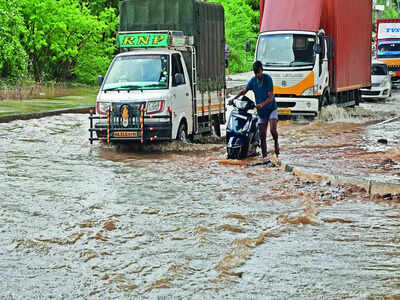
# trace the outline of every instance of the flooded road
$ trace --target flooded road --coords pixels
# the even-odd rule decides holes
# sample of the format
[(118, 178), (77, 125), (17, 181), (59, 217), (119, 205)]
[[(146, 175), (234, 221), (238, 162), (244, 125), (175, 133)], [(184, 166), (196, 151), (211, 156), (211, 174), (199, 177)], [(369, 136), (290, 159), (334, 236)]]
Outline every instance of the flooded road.
[[(224, 144), (186, 144), (172, 143), (138, 152), (99, 144), (89, 145), (87, 114), (69, 114), (28, 121), (15, 121), (0, 125), (0, 238), (0, 295), (2, 299), (313, 299), (394, 299), (400, 295), (400, 203), (398, 198), (371, 197), (364, 190), (351, 186), (334, 186), (327, 182), (315, 182), (297, 177), (278, 168), (246, 167), (246, 162), (226, 161)], [(282, 161), (322, 171), (327, 169), (349, 175), (373, 176), (382, 173), (395, 181), (399, 159), (398, 122), (382, 124), (387, 130), (373, 124), (396, 116), (398, 104), (393, 100), (382, 105), (380, 112), (376, 113), (376, 104), (362, 103), (356, 117), (348, 115), (331, 120), (329, 116), (311, 123), (285, 121), (280, 123)], [(378, 164), (387, 158), (387, 168)], [(385, 138), (388, 143), (376, 142)]]

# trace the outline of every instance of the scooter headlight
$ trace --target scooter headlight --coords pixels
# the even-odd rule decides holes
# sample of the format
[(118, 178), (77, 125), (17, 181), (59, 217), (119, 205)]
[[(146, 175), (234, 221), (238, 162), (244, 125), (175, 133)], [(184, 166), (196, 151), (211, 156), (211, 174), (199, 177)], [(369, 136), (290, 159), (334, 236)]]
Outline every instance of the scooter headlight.
[(248, 103), (247, 101), (244, 101), (237, 99), (234, 100), (235, 106), (239, 109), (245, 109)]

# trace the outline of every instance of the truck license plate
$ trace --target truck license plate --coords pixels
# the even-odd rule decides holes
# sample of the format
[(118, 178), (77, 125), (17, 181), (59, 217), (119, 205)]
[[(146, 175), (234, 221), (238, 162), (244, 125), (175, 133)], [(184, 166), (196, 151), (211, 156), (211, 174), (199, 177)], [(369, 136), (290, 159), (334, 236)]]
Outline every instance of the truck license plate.
[(114, 133), (114, 137), (136, 137), (138, 136), (138, 132), (134, 131), (115, 131)]
[(278, 108), (278, 114), (281, 115), (289, 115), (291, 114), (291, 110), (290, 109), (282, 108)]

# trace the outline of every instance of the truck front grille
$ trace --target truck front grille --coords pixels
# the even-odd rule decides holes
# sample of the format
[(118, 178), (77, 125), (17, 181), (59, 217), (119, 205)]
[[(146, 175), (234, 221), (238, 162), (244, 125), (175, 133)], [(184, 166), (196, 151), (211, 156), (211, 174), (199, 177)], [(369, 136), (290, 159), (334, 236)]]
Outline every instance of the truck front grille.
[(378, 91), (368, 91), (364, 90), (363, 92), (362, 90), (362, 94), (368, 96), (379, 96), (380, 92)]
[(294, 102), (288, 102), (280, 101), (278, 102), (277, 103), (278, 107), (281, 108), (290, 108), (295, 106), (297, 104)]

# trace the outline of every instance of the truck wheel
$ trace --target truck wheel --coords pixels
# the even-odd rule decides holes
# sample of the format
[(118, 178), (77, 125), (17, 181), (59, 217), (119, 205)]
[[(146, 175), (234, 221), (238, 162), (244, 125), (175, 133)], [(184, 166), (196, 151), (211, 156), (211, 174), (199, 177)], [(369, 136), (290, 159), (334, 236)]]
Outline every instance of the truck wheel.
[(213, 128), (216, 136), (221, 137), (221, 133), (220, 124), (219, 117), (217, 116), (216, 115), (213, 119)]
[(323, 106), (327, 106), (329, 104), (329, 100), (327, 95), (325, 92), (322, 97), (319, 100), (319, 109), (320, 111)]
[(177, 137), (178, 142), (179, 141), (186, 142), (188, 141), (187, 129), (187, 127), (185, 123), (185, 122), (181, 122), (179, 126)]

